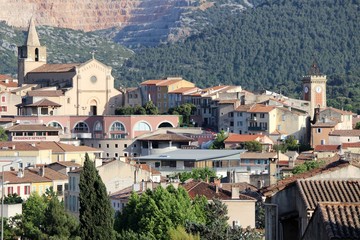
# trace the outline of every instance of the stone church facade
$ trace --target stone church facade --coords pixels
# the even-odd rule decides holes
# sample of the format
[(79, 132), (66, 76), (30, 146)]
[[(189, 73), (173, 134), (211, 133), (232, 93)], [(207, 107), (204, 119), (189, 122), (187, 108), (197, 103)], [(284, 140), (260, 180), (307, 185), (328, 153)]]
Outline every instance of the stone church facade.
[[(28, 84), (36, 84), (36, 90), (37, 94), (28, 93), (23, 103), (19, 105), (19, 111), (20, 115), (101, 115), (113, 115), (117, 106), (122, 106), (123, 102), (123, 97), (121, 92), (114, 88), (114, 79), (111, 73), (112, 68), (93, 58), (84, 63), (47, 64), (46, 46), (41, 46), (33, 20), (31, 20), (29, 25), (27, 41), (24, 45), (18, 47), (18, 74), (19, 84), (23, 85)], [(58, 98), (53, 98), (55, 90)], [(63, 93), (58, 95), (59, 90)], [(35, 99), (33, 95), (37, 96)]]

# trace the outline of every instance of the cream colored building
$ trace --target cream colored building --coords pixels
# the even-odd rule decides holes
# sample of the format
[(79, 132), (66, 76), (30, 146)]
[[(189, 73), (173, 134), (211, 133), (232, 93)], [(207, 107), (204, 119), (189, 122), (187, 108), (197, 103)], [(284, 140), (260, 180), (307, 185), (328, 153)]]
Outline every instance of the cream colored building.
[[(115, 108), (122, 105), (122, 95), (120, 91), (114, 88), (114, 79), (111, 73), (111, 68), (93, 58), (84, 63), (48, 64), (47, 61), (46, 47), (41, 45), (36, 30), (33, 20), (31, 20), (28, 31), (28, 36), (25, 45), (18, 47), (18, 74), (19, 84), (37, 84), (38, 88), (55, 87), (63, 92), (63, 96), (59, 95), (57, 99), (52, 99), (57, 105), (50, 104), (42, 106), (43, 108), (56, 109), (56, 111), (44, 110), (43, 115), (49, 115), (53, 114), (60, 115), (105, 115), (114, 114)], [(22, 115), (38, 115), (39, 111), (32, 112), (22, 110)], [(39, 102), (39, 97), (33, 98), (32, 102), (27, 102), (27, 104), (35, 104)], [(25, 109), (33, 106), (24, 105), (20, 108)], [(44, 96), (43, 99), (45, 99), (50, 96)]]

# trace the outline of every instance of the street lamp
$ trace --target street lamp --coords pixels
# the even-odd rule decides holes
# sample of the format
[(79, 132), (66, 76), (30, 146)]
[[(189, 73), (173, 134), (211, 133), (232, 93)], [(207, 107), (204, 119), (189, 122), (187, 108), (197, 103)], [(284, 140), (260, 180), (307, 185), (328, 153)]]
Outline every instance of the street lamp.
[(2, 168), (2, 181), (1, 183), (2, 187), (2, 191), (1, 208), (1, 240), (5, 239), (4, 238), (4, 223), (3, 219), (4, 213), (4, 167), (9, 166), (10, 166), (15, 163), (18, 163), (22, 161), (21, 159), (17, 159), (8, 164), (3, 165)]

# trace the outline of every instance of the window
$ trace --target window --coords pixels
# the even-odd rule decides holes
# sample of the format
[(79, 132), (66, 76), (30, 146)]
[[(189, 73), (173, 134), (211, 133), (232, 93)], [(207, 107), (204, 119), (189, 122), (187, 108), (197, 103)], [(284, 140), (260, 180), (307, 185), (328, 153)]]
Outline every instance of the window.
[(260, 118), (265, 118), (265, 114), (264, 113), (260, 113)]
[(8, 187), (8, 193), (7, 191), (8, 195), (10, 194), (13, 194), (13, 187)]
[(148, 124), (145, 122), (139, 122), (135, 125), (134, 130), (137, 131), (151, 131), (151, 129), (149, 125), (150, 124)]
[(234, 126), (234, 122), (232, 121), (230, 121), (230, 126)]
[(29, 195), (30, 193), (30, 186), (24, 186), (24, 193), (25, 195)]
[(127, 146), (127, 144), (124, 144), (124, 148), (128, 147)]
[(110, 138), (115, 139), (125, 139), (126, 138), (126, 134), (110, 134)]
[(94, 130), (97, 131), (102, 131), (102, 124), (99, 122), (98, 121), (95, 125)]
[(74, 129), (76, 132), (88, 132), (89, 129), (88, 126), (85, 122), (81, 122), (77, 123)]
[(237, 115), (238, 117), (242, 117), (242, 112), (238, 112)]
[(47, 126), (52, 127), (62, 129), (62, 125), (57, 122), (51, 122), (47, 124), (49, 125)]
[(67, 103), (70, 104), (71, 102), (71, 98), (67, 98)]
[(2, 96), (1, 101), (4, 103), (6, 100), (5, 96)]
[(98, 147), (101, 148), (101, 144), (98, 144)]
[(117, 157), (118, 157), (118, 153), (115, 153), (114, 156)]
[(115, 148), (118, 148), (118, 144), (115, 144)]
[(116, 122), (112, 124), (110, 131), (125, 131), (125, 128), (123, 124), (119, 122)]
[(7, 112), (7, 106), (1, 106), (1, 107), (0, 111), (3, 112)]
[(107, 144), (107, 148), (109, 148), (109, 144)]
[(17, 186), (17, 195), (21, 196), (19, 195), (21, 195), (20, 190), (20, 186)]
[(319, 133), (321, 133), (321, 128), (317, 128), (316, 132)]

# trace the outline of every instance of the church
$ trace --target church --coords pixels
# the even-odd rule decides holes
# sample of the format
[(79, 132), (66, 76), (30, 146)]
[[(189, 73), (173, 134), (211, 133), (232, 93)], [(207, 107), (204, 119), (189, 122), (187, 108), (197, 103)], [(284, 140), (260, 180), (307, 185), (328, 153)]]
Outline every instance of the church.
[(19, 85), (23, 86), (28, 85), (34, 85), (34, 89), (28, 92), (22, 103), (17, 106), (19, 115), (30, 115), (34, 116), (45, 115), (86, 115), (90, 116), (99, 115), (113, 115), (116, 107), (123, 105), (123, 96), (121, 92), (114, 88), (114, 79), (111, 73), (112, 68), (95, 59), (94, 55), (91, 59), (83, 63), (75, 63), (51, 64), (47, 63), (47, 52), (46, 46), (41, 46), (33, 19), (31, 19), (29, 25), (27, 38), (24, 45), (18, 47), (18, 75)]

